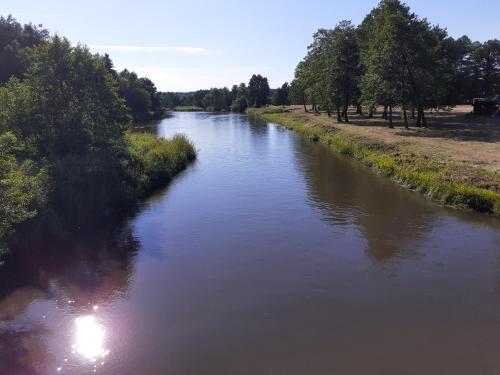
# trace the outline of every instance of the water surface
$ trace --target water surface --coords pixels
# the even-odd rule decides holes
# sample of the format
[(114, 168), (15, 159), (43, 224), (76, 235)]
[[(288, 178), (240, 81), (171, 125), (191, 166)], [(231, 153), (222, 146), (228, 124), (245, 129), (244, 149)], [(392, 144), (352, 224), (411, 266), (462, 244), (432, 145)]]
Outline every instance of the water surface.
[(41, 243), (11, 256), (0, 269), (0, 374), (187, 374), (284, 374), (500, 374), (500, 224), (497, 219), (438, 207), (416, 195), (379, 177), (359, 165), (332, 154), (326, 147), (310, 142), (276, 126), (241, 115), (211, 115), (199, 113), (177, 113), (157, 126), (161, 137), (183, 132), (196, 143), (199, 159), (166, 188), (144, 203), (137, 214), (123, 222), (77, 235), (67, 241)]

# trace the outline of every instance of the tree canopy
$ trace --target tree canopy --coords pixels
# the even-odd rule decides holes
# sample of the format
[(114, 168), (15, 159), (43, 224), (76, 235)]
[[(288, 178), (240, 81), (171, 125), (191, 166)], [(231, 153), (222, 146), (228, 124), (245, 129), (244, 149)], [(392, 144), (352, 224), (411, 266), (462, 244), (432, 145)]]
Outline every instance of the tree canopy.
[(260, 107), (266, 104), (268, 99), (270, 89), (269, 86), (268, 79), (264, 77), (260, 75), (253, 75), (250, 80), (248, 87), (248, 92), (249, 98), (248, 98), (252, 106)]
[(328, 113), (336, 110), (338, 121), (349, 121), (347, 108), (352, 105), (356, 106), (360, 114), (363, 106), (371, 117), (378, 106), (385, 108), (382, 115), (388, 121), (389, 127), (393, 126), (392, 114), (395, 108), (401, 109), (403, 124), (408, 127), (408, 110), (418, 113), (417, 125), (426, 125), (424, 110), (428, 108), (444, 108), (471, 101), (475, 97), (491, 96), (500, 93), (500, 40), (491, 40), (484, 43), (473, 42), (466, 36), (456, 39), (449, 36), (444, 28), (430, 24), (426, 19), (415, 15), (407, 5), (398, 0), (383, 0), (365, 18), (357, 28), (348, 21), (342, 21), (333, 29), (320, 29), (315, 33), (307, 54), (297, 66), (294, 79), (290, 86), (290, 98), (293, 103), (302, 103), (307, 112), (306, 104), (311, 104), (314, 112), (320, 108)]

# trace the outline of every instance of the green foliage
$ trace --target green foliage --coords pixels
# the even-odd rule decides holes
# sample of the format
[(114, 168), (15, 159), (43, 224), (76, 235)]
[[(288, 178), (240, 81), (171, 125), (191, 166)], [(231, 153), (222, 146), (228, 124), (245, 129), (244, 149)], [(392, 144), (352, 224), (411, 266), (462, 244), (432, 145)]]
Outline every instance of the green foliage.
[(270, 88), (269, 89), (268, 79), (260, 75), (253, 75), (250, 80), (248, 88), (248, 92), (250, 105), (258, 108), (266, 104), (267, 104)]
[(231, 107), (231, 111), (234, 112), (244, 113), (248, 107), (248, 101), (246, 97), (244, 96), (240, 96), (235, 99)]
[(35, 216), (38, 208), (44, 203), (46, 193), (45, 188), (46, 180), (46, 176), (44, 168), (40, 168), (33, 162), (29, 160), (20, 161), (16, 156), (21, 150), (21, 147), (15, 136), (10, 132), (0, 134), (0, 252), (6, 247), (3, 241), (12, 233), (14, 226), (22, 222)]
[(0, 84), (5, 83), (12, 76), (19, 78), (25, 73), (31, 61), (32, 57), (33, 48), (39, 45), (48, 39), (48, 31), (39, 27), (29, 24), (23, 26), (16, 21), (11, 15), (6, 18), (0, 16)]
[[(145, 113), (144, 120), (154, 118), (161, 107), (159, 96), (152, 82), (127, 71), (116, 73), (109, 57), (92, 54), (85, 46), (72, 47), (68, 40), (55, 36), (30, 51), (30, 63), (21, 80), (13, 76), (6, 84), (0, 86), (0, 249), (17, 225), (37, 216), (39, 221), (62, 230), (92, 222), (134, 205), (137, 200), (167, 181), (195, 157), (194, 147), (183, 137), (179, 136), (169, 141), (150, 135), (126, 135), (131, 113), (136, 120)], [(0, 18), (0, 30), (4, 20)]]
[(490, 40), (482, 44), (477, 43), (469, 47), (472, 52), (473, 66), (477, 68), (473, 71), (477, 82), (477, 86), (476, 93), (480, 96), (490, 96), (498, 94), (500, 91), (500, 41), (495, 39), (496, 40)]
[[(473, 98), (498, 94), (500, 87), (500, 40), (491, 40), (484, 43), (473, 42), (465, 36), (455, 40), (448, 36), (445, 29), (432, 25), (424, 18), (420, 18), (412, 12), (408, 6), (398, 0), (382, 0), (356, 28), (348, 21), (341, 21), (334, 30), (319, 29), (314, 35), (306, 56), (297, 66), (294, 79), (290, 88), (290, 100), (295, 104), (302, 104), (307, 112), (306, 104), (311, 104), (314, 111), (325, 110), (329, 115), (336, 109), (338, 121), (348, 121), (348, 105), (356, 105), (361, 114), (361, 104), (372, 112), (378, 105), (385, 108), (383, 116), (393, 126), (392, 115), (395, 107), (401, 108), (404, 126), (408, 128), (407, 113), (410, 109), (418, 113), (417, 126), (426, 126), (425, 108), (448, 108), (460, 103), (470, 102)], [(273, 104), (278, 104), (276, 96)]]
[(221, 89), (213, 88), (209, 90), (202, 100), (202, 107), (209, 112), (213, 112), (230, 111), (232, 102), (232, 97), (231, 93), (227, 87)]
[(45, 157), (52, 160), (71, 154), (82, 155), (100, 149), (108, 149), (114, 146), (127, 125), (126, 108), (118, 96), (113, 78), (107, 71), (101, 59), (82, 46), (71, 47), (69, 41), (55, 36), (52, 41), (41, 46), (34, 52), (34, 61), (28, 70), (23, 81), (13, 80), (0, 90), (0, 129), (10, 129), (24, 146), (27, 153), (34, 157)]
[[(163, 106), (178, 111), (194, 111), (203, 110), (209, 112), (244, 112), (249, 106), (262, 105), (267, 103), (269, 92), (269, 86), (265, 77), (254, 75), (251, 80), (253, 87), (253, 93), (254, 97), (251, 98), (251, 89), (244, 83), (232, 86), (231, 91), (227, 87), (221, 88), (212, 88), (209, 90), (199, 90), (195, 92), (185, 93), (174, 93), (170, 92), (164, 93), (159, 93), (160, 100)], [(288, 97), (288, 83), (282, 87), (284, 96)], [(287, 99), (282, 100), (287, 104)]]
[(333, 111), (337, 111), (337, 119), (348, 121), (347, 108), (356, 98), (358, 91), (357, 84), (360, 72), (359, 65), (359, 49), (356, 30), (349, 21), (342, 21), (332, 30), (320, 29), (313, 35), (313, 42), (308, 48), (308, 54), (298, 65), (295, 74), (295, 79), (292, 83), (290, 96), (294, 102), (302, 102), (306, 110), (306, 102), (311, 102), (315, 111), (320, 108), (330, 115)]
[(164, 107), (169, 108), (173, 108), (169, 101), (171, 97), (159, 94), (153, 82), (147, 78), (139, 78), (136, 73), (131, 72), (126, 69), (118, 74), (111, 68), (107, 68), (111, 73), (117, 77), (119, 88), (119, 95), (124, 98), (129, 109), (130, 114), (135, 122), (147, 122), (161, 117), (164, 113)]
[(281, 86), (283, 87), (278, 88), (275, 92), (272, 99), (272, 104), (277, 106), (281, 105), (282, 106), (289, 105), (289, 94), (290, 88), (288, 82), (286, 82)]

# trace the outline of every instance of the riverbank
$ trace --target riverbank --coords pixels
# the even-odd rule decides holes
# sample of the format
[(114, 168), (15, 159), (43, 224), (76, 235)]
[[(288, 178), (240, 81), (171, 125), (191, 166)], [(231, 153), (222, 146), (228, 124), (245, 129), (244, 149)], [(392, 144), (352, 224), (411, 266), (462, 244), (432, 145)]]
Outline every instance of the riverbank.
[(379, 119), (367, 119), (353, 114), (351, 124), (339, 123), (325, 114), (306, 113), (298, 107), (279, 108), (275, 107), (257, 109), (249, 109), (248, 113), (295, 131), (306, 136), (313, 141), (319, 141), (329, 145), (334, 151), (358, 160), (378, 173), (424, 195), (441, 204), (462, 209), (470, 209), (500, 217), (500, 144), (497, 139), (500, 134), (488, 121), (476, 126), (467, 124), (469, 120), (461, 108), (454, 114), (447, 113), (428, 116), (429, 130), (420, 130), (387, 129), (384, 122)]
[(192, 106), (178, 106), (173, 109), (174, 112), (199, 112), (204, 111), (204, 109), (200, 107)]
[(196, 149), (189, 139), (182, 135), (176, 135), (169, 139), (158, 137), (154, 134), (128, 131), (123, 135), (123, 145), (112, 153), (104, 153), (61, 161), (45, 167), (46, 174), (40, 183), (30, 186), (30, 195), (42, 197), (27, 214), (14, 220), (3, 222), (0, 233), (0, 255), (10, 248), (9, 243), (16, 240), (16, 228), (25, 232), (49, 233), (58, 236), (70, 233), (76, 228), (94, 227), (98, 223), (106, 222), (111, 218), (122, 215), (137, 206), (137, 203), (165, 185), (196, 158)]

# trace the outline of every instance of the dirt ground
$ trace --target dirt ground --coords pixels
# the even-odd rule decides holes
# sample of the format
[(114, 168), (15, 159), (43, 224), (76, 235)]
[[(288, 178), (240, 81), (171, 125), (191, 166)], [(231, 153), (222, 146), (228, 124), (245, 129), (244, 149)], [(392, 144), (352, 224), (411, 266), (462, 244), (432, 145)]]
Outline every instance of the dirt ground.
[(500, 121), (476, 117), (471, 114), (472, 106), (459, 106), (451, 111), (427, 112), (428, 129), (416, 128), (416, 120), (410, 120), (410, 130), (404, 130), (399, 114), (394, 116), (395, 129), (388, 129), (386, 121), (380, 118), (380, 112), (371, 120), (351, 112), (350, 124), (338, 123), (335, 118), (329, 118), (325, 113), (317, 114), (310, 112), (305, 114), (303, 106), (288, 107), (297, 115), (314, 121), (341, 129), (353, 135), (378, 143), (382, 142), (403, 147), (413, 153), (431, 156), (439, 160), (462, 162), (498, 173), (500, 173)]

